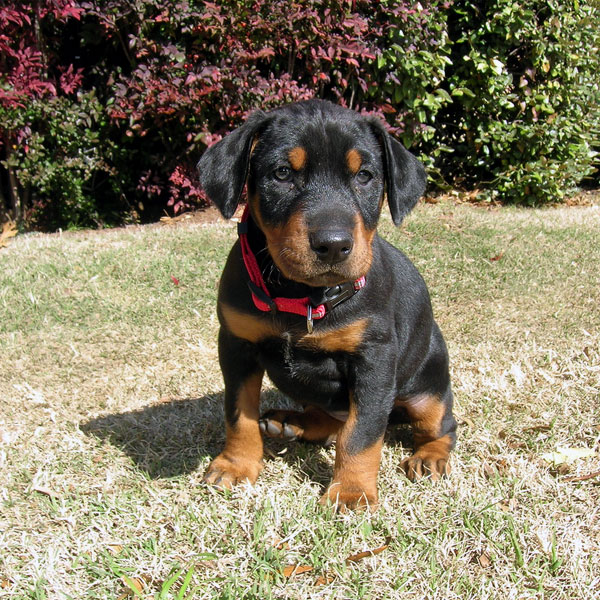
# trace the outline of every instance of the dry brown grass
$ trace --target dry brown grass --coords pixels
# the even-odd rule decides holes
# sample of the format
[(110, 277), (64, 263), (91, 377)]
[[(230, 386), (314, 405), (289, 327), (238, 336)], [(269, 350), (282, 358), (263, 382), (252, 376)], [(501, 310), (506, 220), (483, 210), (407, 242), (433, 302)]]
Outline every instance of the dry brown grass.
[[(600, 592), (600, 476), (583, 478), (600, 470), (600, 209), (593, 207), (543, 210), (487, 209), (445, 203), (420, 206), (399, 231), (385, 218), (382, 232), (413, 259), (429, 283), (436, 314), (450, 348), (460, 436), (452, 477), (440, 483), (409, 484), (398, 470), (407, 436), (402, 430), (389, 434), (379, 482), (381, 506), (377, 514), (331, 515), (316, 503), (331, 473), (333, 451), (309, 446), (270, 444), (266, 468), (255, 487), (243, 487), (226, 496), (201, 485), (201, 473), (222, 443), (222, 382), (217, 363), (215, 303), (218, 277), (235, 232), (230, 224), (217, 222), (45, 236), (19, 236), (0, 255), (0, 598), (118, 598), (124, 594), (148, 598), (518, 598), (589, 599)], [(587, 450), (592, 455), (554, 464), (542, 456), (559, 448)], [(349, 564), (346, 558), (364, 550), (381, 548), (389, 537), (389, 546), (377, 554)], [(285, 402), (274, 390), (265, 390), (265, 403)], [(295, 565), (312, 568), (292, 576), (286, 568)]]

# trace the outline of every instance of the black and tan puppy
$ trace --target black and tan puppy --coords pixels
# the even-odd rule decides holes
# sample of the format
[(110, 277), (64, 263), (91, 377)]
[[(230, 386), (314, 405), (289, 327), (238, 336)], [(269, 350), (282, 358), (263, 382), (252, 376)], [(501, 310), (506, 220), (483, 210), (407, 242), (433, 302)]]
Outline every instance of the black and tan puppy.
[[(198, 165), (202, 187), (227, 219), (233, 215), (246, 183), (249, 201), (239, 229), (241, 237), (231, 250), (220, 284), (218, 306), (220, 324), (219, 357), (225, 383), (226, 439), (224, 451), (211, 462), (204, 481), (225, 488), (247, 480), (254, 483), (262, 467), (263, 449), (262, 435), (327, 443), (336, 440), (336, 457), (332, 482), (322, 499), (346, 508), (377, 505), (377, 479), (383, 439), (389, 421), (412, 423), (415, 451), (402, 465), (410, 480), (428, 475), (435, 479), (446, 472), (456, 430), (445, 343), (433, 317), (428, 292), (422, 278), (406, 256), (379, 237), (375, 230), (385, 198), (397, 226), (424, 192), (426, 177), (420, 162), (387, 133), (380, 122), (321, 100), (292, 104), (268, 113), (256, 112), (239, 128), (206, 151)], [(279, 389), (305, 407), (303, 412), (275, 411), (259, 416), (260, 387), (265, 370)]]

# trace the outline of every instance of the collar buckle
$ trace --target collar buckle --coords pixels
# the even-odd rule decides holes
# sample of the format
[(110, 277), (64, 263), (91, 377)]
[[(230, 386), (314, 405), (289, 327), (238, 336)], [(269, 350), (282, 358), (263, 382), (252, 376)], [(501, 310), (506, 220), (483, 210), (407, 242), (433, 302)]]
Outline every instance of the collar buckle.
[(334, 287), (327, 290), (326, 293), (327, 298), (324, 303), (328, 312), (330, 311), (338, 305), (350, 298), (356, 293), (353, 283), (346, 283)]
[(312, 334), (313, 330), (312, 306), (310, 303), (309, 303), (307, 307), (307, 330), (308, 334)]
[(323, 305), (328, 313), (338, 305), (352, 297), (356, 292), (364, 286), (360, 279), (355, 282), (347, 282), (328, 288), (320, 288), (317, 292), (312, 294), (310, 298), (310, 304), (314, 307)]

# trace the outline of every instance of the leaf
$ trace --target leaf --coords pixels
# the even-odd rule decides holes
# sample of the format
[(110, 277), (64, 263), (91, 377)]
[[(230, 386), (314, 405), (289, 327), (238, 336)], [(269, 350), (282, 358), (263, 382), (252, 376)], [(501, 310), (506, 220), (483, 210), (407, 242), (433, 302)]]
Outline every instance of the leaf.
[(180, 282), (178, 279), (171, 275), (171, 279), (173, 282), (175, 286), (179, 286)]
[(492, 262), (502, 259), (505, 254), (506, 251), (509, 247), (515, 240), (515, 236), (512, 236), (508, 241), (506, 244), (505, 248), (501, 250), (498, 254), (488, 259)]
[(562, 481), (566, 482), (583, 481), (590, 479), (595, 478), (600, 476), (600, 471), (596, 471), (591, 473), (583, 475), (577, 476), (573, 476), (565, 477)]
[(504, 512), (507, 513), (514, 512), (516, 509), (518, 505), (517, 501), (515, 498), (511, 498), (507, 500), (502, 500), (499, 504), (500, 509)]
[(123, 550), (123, 546), (119, 544), (109, 544), (108, 547), (109, 552), (114, 556), (118, 556)]
[(568, 464), (580, 459), (596, 456), (596, 452), (592, 449), (586, 448), (573, 448), (557, 447), (557, 451), (543, 454), (541, 458), (547, 462), (555, 466), (563, 464)]
[(382, 552), (388, 548), (392, 537), (386, 537), (384, 545), (372, 550), (369, 550), (357, 553), (346, 558), (346, 563), (350, 563), (357, 562), (365, 558), (376, 555)]
[(48, 496), (52, 498), (59, 498), (60, 494), (49, 488), (44, 486), (33, 486), (32, 491)]
[(289, 578), (295, 575), (303, 573), (312, 571), (314, 567), (306, 565), (288, 565), (283, 569), (282, 573), (284, 577)]
[(470, 98), (476, 98), (476, 94), (469, 89), (464, 87), (459, 87), (461, 88), (456, 88), (452, 90), (451, 95), (457, 97), (467, 96)]
[(142, 592), (143, 592), (145, 585), (145, 581), (140, 578), (133, 578), (123, 575), (121, 579), (122, 581), (136, 597), (143, 598)]
[(488, 568), (492, 565), (492, 561), (490, 556), (487, 550), (483, 550), (479, 556), (477, 557), (477, 561), (479, 565), (483, 568)]
[(3, 224), (2, 229), (0, 233), (0, 248), (8, 246), (8, 240), (16, 236), (18, 232), (15, 222), (10, 221)]

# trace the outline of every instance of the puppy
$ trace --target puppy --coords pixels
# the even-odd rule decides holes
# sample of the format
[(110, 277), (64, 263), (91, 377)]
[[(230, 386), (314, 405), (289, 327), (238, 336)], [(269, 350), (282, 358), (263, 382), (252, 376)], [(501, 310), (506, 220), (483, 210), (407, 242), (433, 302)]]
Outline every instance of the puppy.
[[(337, 444), (333, 479), (322, 499), (344, 509), (378, 505), (377, 478), (385, 432), (389, 422), (409, 422), (413, 428), (414, 454), (401, 465), (411, 481), (426, 475), (436, 479), (448, 471), (449, 454), (455, 444), (456, 428), (446, 346), (432, 313), (429, 295), (423, 279), (406, 256), (377, 235), (377, 223), (385, 201), (397, 226), (425, 191), (426, 175), (420, 162), (387, 133), (380, 121), (324, 101), (312, 100), (252, 114), (245, 124), (208, 149), (198, 164), (201, 186), (226, 219), (232, 217), (247, 184), (248, 200), (236, 242), (229, 255), (218, 290), (219, 358), (225, 383), (226, 445), (210, 465), (204, 481), (225, 489), (243, 481), (255, 482), (262, 468), (263, 436)], [(260, 386), (265, 372), (281, 391), (304, 407), (302, 412), (277, 410), (259, 415)]]

